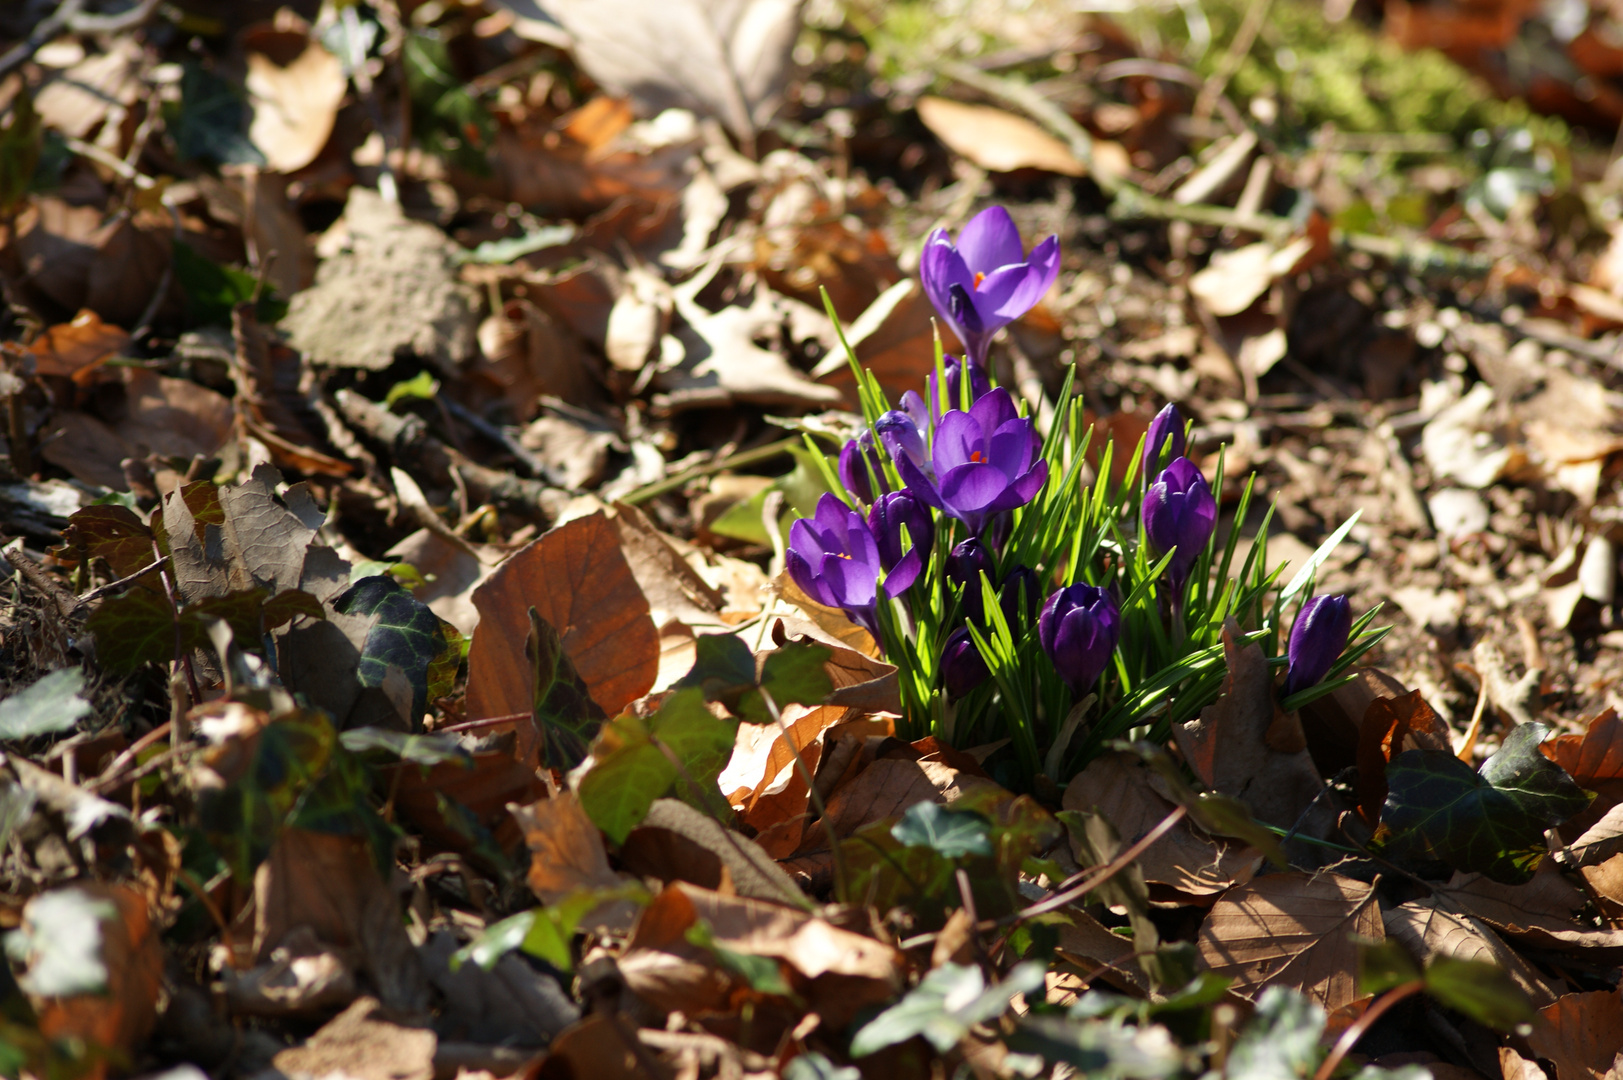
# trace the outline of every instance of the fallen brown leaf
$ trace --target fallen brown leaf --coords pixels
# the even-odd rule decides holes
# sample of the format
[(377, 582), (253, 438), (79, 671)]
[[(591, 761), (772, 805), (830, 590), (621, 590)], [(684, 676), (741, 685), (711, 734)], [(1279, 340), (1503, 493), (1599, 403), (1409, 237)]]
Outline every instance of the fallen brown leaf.
[(558, 527), (515, 554), (474, 591), (474, 602), (481, 614), (470, 648), (467, 714), (471, 718), (529, 714), (532, 708), (531, 668), (523, 649), (529, 633), (528, 608), (535, 607), (541, 618), (559, 631), (563, 647), (597, 703), (611, 717), (652, 686), (658, 671), (658, 634), (644, 597), (622, 552), (616, 527), (600, 512)]
[(1393, 758), (1408, 750), (1416, 749), (1452, 753), (1449, 729), (1425, 701), (1418, 690), (1399, 697), (1380, 697), (1369, 703), (1360, 724), (1357, 749), (1358, 778), (1356, 785), (1360, 813), (1371, 827), (1377, 823), (1387, 795), (1386, 770)]
[(1265, 876), (1231, 890), (1218, 900), (1202, 924), (1197, 945), (1202, 962), (1213, 971), (1234, 978), (1234, 991), (1251, 998), (1268, 985), (1290, 986), (1313, 998), (1330, 1011), (1357, 999), (1358, 946), (1354, 938), (1380, 940), (1385, 937), (1374, 886), (1330, 873), (1289, 872)]
[(1511, 948), (1482, 920), (1444, 910), (1432, 899), (1410, 901), (1384, 913), (1383, 919), (1387, 935), (1399, 943), (1422, 964), (1439, 955), (1498, 964), (1503, 968), (1539, 1009), (1553, 1003), (1558, 995), (1531, 964)]
[[(1157, 826), (1175, 807), (1159, 796), (1151, 785), (1149, 770), (1133, 755), (1112, 751), (1096, 758), (1066, 786), (1062, 802), (1064, 810), (1097, 811), (1110, 821), (1125, 842), (1130, 844)], [(1185, 903), (1221, 893), (1249, 875), (1259, 856), (1232, 843), (1216, 842), (1199, 834), (1185, 822), (1181, 822), (1137, 858), (1147, 883), (1173, 889)]]
[[(524, 807), (515, 806), (511, 810), (523, 831), (532, 856), (526, 881), (544, 905), (552, 905), (576, 892), (613, 889), (631, 880), (610, 868), (601, 836), (572, 792), (563, 791)], [(622, 933), (629, 929), (636, 915), (636, 907), (628, 901), (614, 901), (599, 906), (585, 917), (585, 925)]]
[(307, 1042), (278, 1052), (272, 1061), (277, 1071), (287, 1076), (350, 1077), (360, 1080), (433, 1080), (434, 1056), (438, 1041), (432, 1030), (403, 1026), (374, 1016), (381, 1004), (375, 999), (362, 998), (321, 1028)]
[[(1194, 720), (1174, 728), (1175, 739), (1199, 779), (1210, 789), (1245, 801), (1259, 820), (1283, 828), (1299, 827), (1301, 816), (1315, 800), (1324, 786), (1302, 739), (1300, 748), (1282, 752), (1273, 746), (1281, 743), (1276, 725), (1274, 688), (1267, 661), (1259, 644), (1242, 644), (1241, 632), (1231, 618), (1223, 633), (1227, 674), (1219, 697)], [(1318, 836), (1317, 826), (1309, 825), (1306, 832)]]
[(246, 88), (254, 110), (248, 138), (264, 154), (270, 171), (286, 174), (296, 172), (313, 162), (327, 142), (349, 83), (341, 62), (319, 42), (300, 32), (259, 31), (248, 37)]
[(1537, 1057), (1551, 1061), (1556, 1069), (1555, 1080), (1588, 1080), (1609, 1075), (1619, 1051), (1623, 1051), (1623, 999), (1615, 990), (1564, 994), (1539, 1012), (1544, 1022), (1536, 1025), (1527, 1037), (1527, 1044)]
[(43, 376), (67, 376), (81, 382), (102, 362), (118, 354), (129, 342), (129, 333), (119, 327), (104, 323), (94, 310), (83, 309), (69, 322), (47, 328), (25, 351), (34, 360), (36, 373)]
[(1011, 172), (1025, 167), (1074, 177), (1086, 175), (1086, 167), (1063, 143), (1031, 120), (993, 107), (960, 103), (949, 99), (926, 95), (918, 100), (917, 107), (920, 119), (949, 149), (984, 169), (995, 172)]

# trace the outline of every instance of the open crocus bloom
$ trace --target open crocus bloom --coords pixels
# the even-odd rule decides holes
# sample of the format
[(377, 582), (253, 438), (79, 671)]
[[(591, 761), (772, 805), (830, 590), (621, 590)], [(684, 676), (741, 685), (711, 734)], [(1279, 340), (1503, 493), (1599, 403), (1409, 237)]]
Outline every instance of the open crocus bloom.
[(844, 609), (852, 619), (876, 633), (875, 609), (881, 561), (877, 544), (864, 518), (829, 493), (820, 498), (814, 518), (801, 518), (791, 525), (786, 564), (793, 581), (812, 599), (824, 605)]
[(984, 364), (991, 339), (1001, 327), (1025, 314), (1043, 297), (1057, 278), (1060, 258), (1058, 240), (1054, 235), (1038, 244), (1027, 258), (1018, 231), (1007, 211), (995, 205), (977, 215), (962, 229), (955, 244), (943, 229), (935, 231), (926, 242), (920, 265), (921, 281), (936, 310), (950, 323), (974, 361)]
[(990, 515), (1026, 504), (1038, 493), (1047, 477), (1048, 465), (1039, 455), (1041, 440), (1031, 419), (1019, 417), (1007, 389), (997, 388), (982, 396), (967, 412), (956, 410), (945, 413), (935, 431), (930, 460), (934, 474), (933, 480), (906, 454), (895, 461), (905, 485), (921, 500), (964, 522), (972, 534), (978, 534)]

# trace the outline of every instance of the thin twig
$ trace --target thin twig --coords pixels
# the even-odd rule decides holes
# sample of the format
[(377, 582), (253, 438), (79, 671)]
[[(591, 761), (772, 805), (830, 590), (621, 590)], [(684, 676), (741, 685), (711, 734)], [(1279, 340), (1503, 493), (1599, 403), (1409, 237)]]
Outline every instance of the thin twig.
[(170, 557), (163, 556), (136, 572), (101, 586), (79, 597), (79, 604), (85, 605), (96, 601), (106, 596), (119, 591), (135, 582), (139, 579), (163, 567)]
[(1314, 1075), (1313, 1080), (1329, 1080), (1336, 1068), (1370, 1027), (1399, 1002), (1424, 990), (1426, 984), (1420, 979), (1416, 979), (1395, 988), (1375, 1002), (1352, 1024), (1343, 1031), (1331, 1051)]
[(770, 460), (788, 452), (791, 448), (802, 444), (801, 437), (793, 436), (769, 444), (743, 451), (690, 468), (665, 479), (642, 487), (622, 497), (619, 501), (632, 505), (637, 505), (673, 490), (677, 490), (693, 479), (731, 468), (740, 468)]
[(1119, 872), (1168, 832), (1188, 814), (1187, 806), (1180, 805), (1174, 809), (1143, 837), (1105, 866), (1083, 879), (1090, 871), (1084, 870), (1068, 879), (1046, 898), (997, 923), (1022, 921), (1059, 908), (1092, 891)]

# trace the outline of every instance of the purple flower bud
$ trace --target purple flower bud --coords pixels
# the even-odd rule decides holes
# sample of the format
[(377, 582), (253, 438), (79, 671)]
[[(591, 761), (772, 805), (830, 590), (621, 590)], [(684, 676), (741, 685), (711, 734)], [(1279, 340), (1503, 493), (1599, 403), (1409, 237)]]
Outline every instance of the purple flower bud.
[(1023, 629), (1037, 618), (1041, 600), (1040, 583), (1036, 574), (1026, 566), (1016, 566), (1005, 575), (999, 593), (1000, 606), (1006, 623), (1017, 639), (1023, 634)]
[(877, 545), (863, 517), (831, 494), (822, 495), (814, 517), (799, 519), (792, 524), (785, 564), (793, 580), (811, 598), (821, 604), (844, 609), (850, 617), (871, 631), (876, 631), (877, 582), (881, 566)]
[(920, 277), (931, 302), (964, 343), (969, 357), (984, 364), (992, 337), (1003, 326), (1024, 314), (1037, 304), (1058, 277), (1060, 255), (1057, 237), (1048, 237), (1026, 256), (1018, 230), (1006, 210), (993, 206), (975, 216), (961, 231), (955, 244), (943, 230), (938, 230), (927, 240), (920, 262)]
[(991, 673), (967, 629), (959, 628), (948, 639), (944, 647), (941, 663), (942, 681), (950, 700), (957, 700), (984, 683)]
[(1350, 602), (1345, 595), (1312, 597), (1303, 605), (1292, 627), (1287, 650), (1289, 664), (1285, 684), (1285, 695), (1290, 695), (1315, 685), (1323, 679), (1346, 646), (1353, 620)]
[(842, 484), (849, 493), (864, 503), (871, 503), (873, 499), (873, 486), (857, 440), (853, 439), (846, 442), (840, 453), (838, 461), (838, 474)]
[(874, 423), (874, 433), (900, 469), (904, 461), (912, 465), (915, 472), (930, 467), (921, 426), (905, 411), (891, 410), (880, 415)]
[[(980, 365), (969, 359), (961, 360), (952, 356), (945, 356), (942, 361), (946, 384), (946, 410), (962, 409), (961, 388), (963, 368), (967, 366), (969, 373), (969, 404), (973, 404), (992, 389), (986, 372)], [(930, 412), (936, 421), (940, 420), (942, 410), (935, 373), (932, 369), (927, 378), (929, 393)]]
[(1088, 692), (1108, 666), (1120, 636), (1121, 620), (1116, 604), (1105, 589), (1076, 583), (1049, 596), (1038, 621), (1039, 640), (1060, 674), (1077, 697)]
[(1143, 500), (1141, 517), (1145, 535), (1153, 549), (1160, 555), (1176, 550), (1165, 574), (1172, 588), (1178, 591), (1187, 579), (1190, 571), (1211, 537), (1217, 514), (1216, 501), (1203, 475), (1187, 458), (1178, 457), (1148, 487)]
[[(879, 496), (870, 511), (868, 525), (874, 536), (881, 563), (887, 572), (883, 588), (888, 596), (895, 597), (912, 585), (922, 571), (933, 547), (934, 525), (930, 509), (908, 492), (898, 491)], [(908, 546), (903, 544), (903, 527), (907, 533)]]
[(981, 579), (982, 574), (991, 579), (995, 569), (991, 554), (979, 540), (972, 537), (960, 543), (949, 552), (946, 561), (946, 574), (949, 581), (963, 589), (962, 601), (964, 613), (978, 624), (984, 623), (984, 608)]
[(1145, 475), (1151, 474), (1158, 467), (1164, 451), (1167, 460), (1183, 457), (1186, 449), (1184, 419), (1174, 404), (1168, 404), (1155, 417), (1150, 424), (1145, 436), (1143, 471)]

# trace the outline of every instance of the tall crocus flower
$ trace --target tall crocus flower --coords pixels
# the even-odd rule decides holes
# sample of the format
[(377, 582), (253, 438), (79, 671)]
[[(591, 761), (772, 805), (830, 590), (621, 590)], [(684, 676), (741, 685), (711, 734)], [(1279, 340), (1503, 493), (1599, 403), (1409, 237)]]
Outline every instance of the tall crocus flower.
[(1018, 230), (1006, 210), (994, 205), (967, 222), (954, 244), (943, 228), (929, 236), (921, 258), (920, 273), (924, 288), (936, 309), (964, 342), (969, 358), (984, 365), (991, 339), (999, 329), (1033, 308), (1057, 279), (1060, 259), (1058, 238), (1050, 235), (1026, 256)]
[(1342, 595), (1312, 597), (1303, 605), (1292, 627), (1287, 649), (1289, 663), (1284, 692), (1289, 695), (1316, 685), (1324, 678), (1347, 644), (1352, 622), (1352, 612), (1349, 599)]
[(1175, 405), (1169, 403), (1153, 419), (1146, 433), (1144, 447), (1143, 473), (1147, 476), (1154, 472), (1162, 460), (1172, 460), (1183, 456), (1186, 448), (1184, 419)]
[(905, 485), (923, 501), (964, 522), (971, 532), (978, 535), (989, 515), (1021, 506), (1033, 499), (1047, 478), (1048, 464), (1040, 456), (1041, 440), (1031, 419), (1019, 417), (1007, 389), (996, 388), (979, 399), (968, 412), (954, 410), (944, 414), (936, 430), (930, 454), (930, 474), (908, 454), (895, 460)]
[(919, 420), (908, 412), (900, 410), (891, 410), (879, 415), (874, 424), (874, 433), (892, 459), (900, 469), (904, 460), (917, 472), (930, 468), (923, 428), (928, 420)]
[(831, 494), (821, 496), (814, 517), (796, 520), (791, 527), (786, 562), (791, 577), (810, 598), (824, 605), (844, 609), (851, 618), (872, 631), (877, 631), (875, 612), (878, 596), (878, 580), (882, 565), (877, 543), (863, 517)]
[[(876, 544), (881, 564), (886, 571), (884, 589), (888, 596), (896, 596), (912, 585), (922, 571), (933, 547), (934, 531), (930, 510), (911, 493), (898, 491), (880, 496), (869, 512), (868, 523)], [(902, 539), (905, 528), (907, 543)]]
[(1216, 501), (1203, 475), (1187, 458), (1178, 457), (1148, 486), (1143, 500), (1141, 516), (1145, 535), (1157, 553), (1175, 552), (1166, 572), (1172, 589), (1180, 590), (1191, 569), (1212, 535), (1217, 512)]
[(1079, 696), (1087, 692), (1106, 669), (1120, 637), (1121, 621), (1117, 605), (1105, 589), (1082, 584), (1076, 584), (1057, 591), (1048, 598), (1039, 617), (1038, 628), (1040, 643), (1073, 693)]

